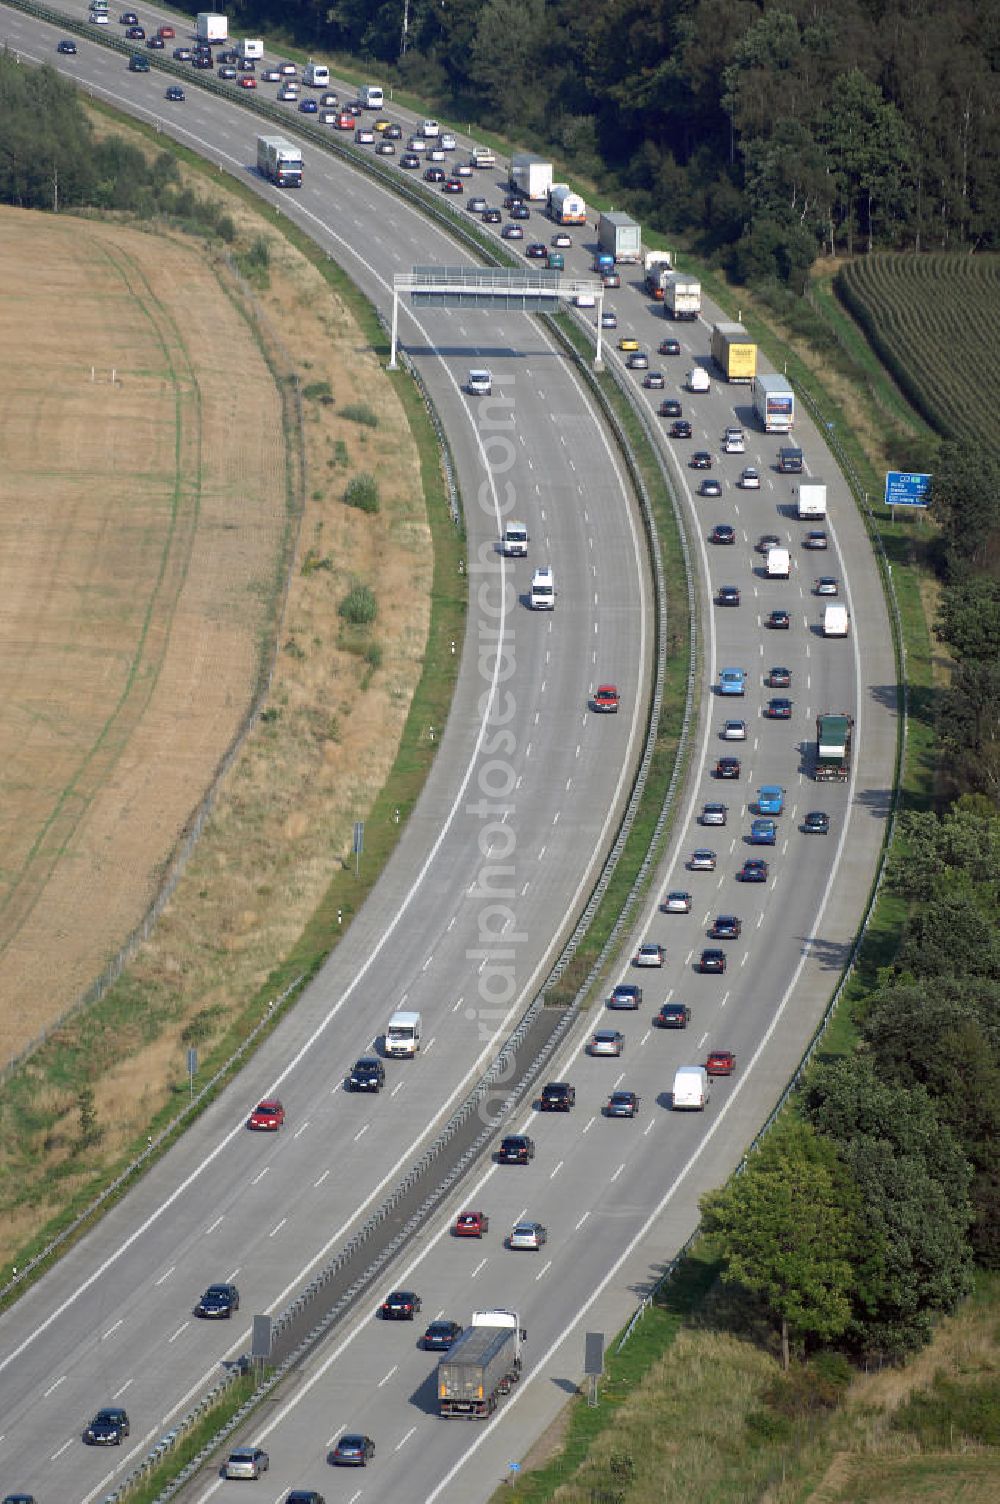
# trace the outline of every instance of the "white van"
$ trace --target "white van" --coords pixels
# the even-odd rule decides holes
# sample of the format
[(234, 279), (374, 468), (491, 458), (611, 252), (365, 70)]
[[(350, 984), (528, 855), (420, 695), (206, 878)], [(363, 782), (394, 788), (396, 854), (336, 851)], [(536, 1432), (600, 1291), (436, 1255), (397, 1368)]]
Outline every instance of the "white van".
[(368, 110), (382, 110), (384, 106), (384, 92), (381, 86), (369, 84), (362, 87), (359, 97), (364, 108)]
[(492, 150), (486, 147), (473, 145), (470, 158), (471, 164), (474, 168), (493, 168), (496, 164), (496, 159)]
[(827, 606), (824, 611), (822, 625), (822, 629), (824, 637), (847, 637), (849, 632), (849, 614), (846, 606), (839, 604)]
[(405, 1058), (414, 1056), (419, 1052), (421, 1033), (421, 1017), (418, 1011), (397, 1011), (389, 1019), (385, 1033), (384, 1051), (387, 1056)]
[(530, 589), (529, 603), (532, 610), (554, 610), (555, 593), (553, 571), (549, 565), (534, 571)]
[(470, 395), (492, 395), (492, 374), (487, 368), (474, 368), (469, 370), (467, 389)]
[(704, 1066), (685, 1066), (679, 1068), (675, 1074), (672, 1093), (672, 1110), (704, 1110), (710, 1095), (711, 1081)]
[(520, 521), (511, 521), (506, 524), (502, 539), (502, 550), (505, 556), (514, 558), (521, 557), (527, 557), (529, 537), (526, 525)]
[(711, 387), (709, 373), (703, 367), (695, 367), (688, 372), (686, 378), (687, 389), (694, 393), (705, 393), (710, 391)]
[(440, 126), (438, 121), (433, 119), (426, 119), (422, 122), (421, 133), (425, 139), (436, 139), (440, 137)]
[(330, 82), (329, 68), (325, 65), (317, 63), (310, 59), (307, 64), (303, 74), (303, 83), (310, 87), (327, 89)]

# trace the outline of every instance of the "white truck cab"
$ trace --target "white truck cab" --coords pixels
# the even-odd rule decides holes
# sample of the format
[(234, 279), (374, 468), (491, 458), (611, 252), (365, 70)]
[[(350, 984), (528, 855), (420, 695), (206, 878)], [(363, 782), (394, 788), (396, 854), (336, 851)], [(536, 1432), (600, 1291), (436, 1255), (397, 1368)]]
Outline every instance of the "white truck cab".
[(330, 84), (330, 76), (329, 69), (325, 64), (317, 63), (310, 59), (307, 64), (303, 74), (303, 81), (306, 86), (318, 88), (328, 88)]
[(502, 538), (502, 550), (505, 556), (513, 558), (522, 557), (527, 557), (529, 537), (527, 527), (524, 522), (512, 520), (506, 524)]
[(490, 370), (485, 368), (474, 368), (469, 370), (467, 388), (470, 395), (492, 395), (492, 374)]
[(366, 110), (381, 110), (384, 106), (384, 92), (381, 86), (368, 84), (362, 87), (360, 94), (361, 103)]
[(493, 168), (496, 164), (496, 158), (491, 148), (480, 146), (473, 146), (471, 152), (471, 165), (476, 168)]
[(529, 601), (532, 610), (554, 610), (555, 592), (553, 572), (550, 565), (534, 570), (531, 583)]
[(724, 439), (724, 453), (745, 453), (745, 435), (741, 427), (728, 427), (725, 432)]
[(421, 1015), (417, 1012), (404, 1010), (395, 1012), (390, 1018), (386, 1027), (384, 1047), (386, 1055), (394, 1057), (414, 1057), (420, 1049), (421, 1027)]

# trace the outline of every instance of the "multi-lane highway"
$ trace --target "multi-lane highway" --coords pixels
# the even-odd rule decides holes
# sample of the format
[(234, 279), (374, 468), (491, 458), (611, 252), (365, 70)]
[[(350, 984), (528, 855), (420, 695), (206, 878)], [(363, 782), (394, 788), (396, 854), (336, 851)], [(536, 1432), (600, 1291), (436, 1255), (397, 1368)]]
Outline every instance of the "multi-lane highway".
[[(613, 827), (635, 758), (649, 661), (649, 592), (638, 523), (615, 458), (573, 375), (535, 322), (520, 316), (429, 311), (401, 326), (451, 434), (468, 510), (472, 592), (461, 683), (433, 776), (383, 882), (318, 981), (252, 1066), (169, 1158), (0, 1323), (0, 1488), (31, 1487), (42, 1501), (99, 1499), (207, 1380), (223, 1357), (246, 1350), (246, 1319), (221, 1327), (192, 1320), (191, 1305), (209, 1281), (234, 1278), (248, 1314), (279, 1310), (317, 1264), (340, 1245), (442, 1121), (532, 991)], [(495, 1420), (478, 1428), (445, 1423), (433, 1415), (432, 1359), (414, 1347), (419, 1328), (374, 1321), (375, 1292), (256, 1430), (272, 1455), (268, 1498), (309, 1483), (334, 1498), (358, 1497), (355, 1478), (330, 1473), (324, 1454), (342, 1426), (370, 1432), (379, 1452), (360, 1494), (381, 1499), (484, 1498), (580, 1376), (583, 1329), (612, 1329), (694, 1224), (698, 1190), (724, 1178), (778, 1093), (816, 1021), (857, 922), (887, 812), (893, 743), (893, 662), (880, 586), (860, 520), (812, 425), (800, 420), (796, 437), (831, 486), (830, 551), (804, 554), (789, 480), (774, 473), (775, 443), (755, 430), (744, 391), (716, 383), (705, 398), (678, 392), (684, 369), (707, 358), (707, 327), (681, 327), (682, 357), (658, 361), (696, 430), (672, 465), (699, 544), (708, 646), (698, 765), (661, 886), (692, 891), (689, 915), (646, 914), (637, 936), (666, 946), (664, 969), (636, 974), (646, 989), (642, 1010), (603, 1019), (626, 1035), (622, 1059), (589, 1059), (577, 1034), (551, 1072), (577, 1084), (576, 1111), (533, 1124), (539, 1152), (527, 1169), (485, 1166), (460, 1199), (489, 1211), (492, 1229), (481, 1247), (446, 1236), (457, 1200), (384, 1282), (417, 1288), (428, 1320), (441, 1310), (463, 1322), (475, 1305), (515, 1306), (529, 1330), (527, 1379)], [(302, 195), (278, 197), (384, 309), (392, 274), (416, 263), (467, 259), (440, 231), (367, 179), (308, 147)], [(85, 43), (68, 71), (237, 172), (249, 171), (256, 123), (233, 105), (191, 90), (181, 116), (163, 101), (163, 77), (128, 74), (121, 59)], [(340, 1078), (401, 1003), (424, 1016), (424, 1053), (413, 1063), (388, 1063), (388, 1090), (377, 1100), (344, 1095)], [(856, 783), (816, 787), (806, 777), (814, 716), (822, 708), (856, 715)], [(670, 1113), (672, 1071), (715, 1047), (734, 1049), (739, 1064), (704, 1117)], [(753, 796), (764, 781), (788, 791), (767, 885), (737, 884)], [(98, 1403), (128, 1404), (133, 1433), (119, 1454), (84, 1450), (78, 1434)], [(837, 574), (856, 626), (847, 642), (820, 639), (812, 577)], [(693, 971), (711, 917), (725, 911), (743, 919), (723, 977)], [(528, 562), (504, 566), (493, 549), (508, 485), (533, 538)], [(632, 286), (614, 296), (621, 327), (653, 350), (668, 326)], [(273, 1140), (246, 1134), (242, 1119), (254, 1096), (278, 1089), (288, 1109), (287, 1127)], [(25, 57), (53, 58), (57, 33), (2, 10), (0, 30)], [(762, 531), (787, 537), (796, 564), (789, 581), (762, 580), (752, 545)], [(524, 1211), (548, 1224), (550, 1240), (540, 1255), (507, 1253), (501, 1236)], [(773, 663), (791, 668), (792, 720), (764, 721), (764, 671)], [(522, 601), (532, 567), (552, 562), (560, 594), (552, 616), (527, 612)], [(696, 500), (685, 460), (698, 447), (712, 450), (723, 497)], [(459, 390), (471, 364), (489, 364), (509, 407), (478, 405)], [(643, 1098), (636, 1122), (605, 1121), (599, 1107), (619, 1079)], [(650, 1015), (667, 998), (689, 1003), (693, 1020), (685, 1033), (651, 1032)], [(626, 714), (597, 718), (587, 712), (588, 692), (603, 679), (618, 682)], [(745, 700), (720, 702), (709, 692), (720, 664), (748, 670)], [(694, 822), (703, 801), (714, 797), (730, 805), (725, 828), (708, 832)], [(719, 437), (735, 416), (747, 430), (747, 454), (722, 458)], [(686, 873), (686, 852), (705, 844), (719, 853), (715, 873)], [(720, 752), (741, 757), (741, 778), (718, 785), (709, 774)], [(830, 836), (805, 836), (798, 827), (808, 807), (831, 813)], [(717, 735), (724, 715), (746, 718), (747, 741), (725, 746)], [(709, 602), (722, 582), (741, 586), (742, 606), (720, 612)], [(716, 521), (735, 525), (737, 545), (711, 548), (704, 540)], [(761, 492), (739, 492), (733, 483), (745, 463), (762, 471)], [(775, 606), (792, 613), (789, 632), (766, 632), (761, 620)], [(569, 252), (566, 270), (582, 270), (588, 251)], [(208, 1480), (191, 1498), (229, 1487)]]

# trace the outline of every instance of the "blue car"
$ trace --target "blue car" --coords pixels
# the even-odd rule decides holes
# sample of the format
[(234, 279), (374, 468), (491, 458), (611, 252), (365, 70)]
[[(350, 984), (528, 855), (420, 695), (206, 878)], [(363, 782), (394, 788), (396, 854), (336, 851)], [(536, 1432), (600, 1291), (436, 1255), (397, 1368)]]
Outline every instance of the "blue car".
[(724, 696), (731, 695), (740, 696), (744, 695), (747, 675), (745, 670), (738, 668), (724, 668), (720, 671), (719, 680), (719, 693)]
[(753, 819), (751, 826), (749, 839), (751, 844), (773, 845), (776, 843), (777, 827), (776, 822), (772, 819)]
[(316, 100), (312, 99), (305, 99), (300, 102), (299, 108), (300, 112), (312, 114), (318, 113), (318, 104)]
[(765, 785), (759, 789), (757, 799), (757, 808), (760, 815), (773, 816), (779, 816), (783, 813), (784, 789), (779, 786)]

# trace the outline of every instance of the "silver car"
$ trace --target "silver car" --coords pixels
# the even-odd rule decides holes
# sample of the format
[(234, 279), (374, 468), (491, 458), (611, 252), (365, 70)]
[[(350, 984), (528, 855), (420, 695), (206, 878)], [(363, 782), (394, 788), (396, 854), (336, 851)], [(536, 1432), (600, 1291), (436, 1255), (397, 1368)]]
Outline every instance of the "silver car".
[(524, 1250), (539, 1251), (547, 1239), (547, 1232), (544, 1226), (536, 1222), (519, 1222), (512, 1229), (507, 1239), (508, 1248), (516, 1250)]
[(261, 1447), (241, 1446), (232, 1451), (225, 1465), (224, 1476), (228, 1479), (248, 1479), (257, 1480), (269, 1468), (269, 1456)]
[(747, 740), (747, 726), (745, 721), (732, 719), (724, 722), (721, 733), (722, 739), (731, 741), (736, 740)]
[(754, 467), (745, 467), (742, 472), (740, 477), (739, 484), (742, 489), (760, 489), (761, 485), (759, 472)]
[(587, 1046), (588, 1053), (594, 1056), (621, 1056), (624, 1046), (624, 1037), (620, 1031), (608, 1029), (600, 1029), (593, 1034)]
[(670, 913), (690, 913), (692, 905), (691, 893), (678, 890), (667, 893), (661, 905), (662, 912)]
[(698, 848), (692, 852), (688, 865), (690, 870), (697, 871), (715, 871), (717, 859), (715, 852), (706, 848)]
[(727, 822), (727, 806), (720, 803), (705, 803), (700, 818), (700, 824), (707, 826), (724, 826)]

